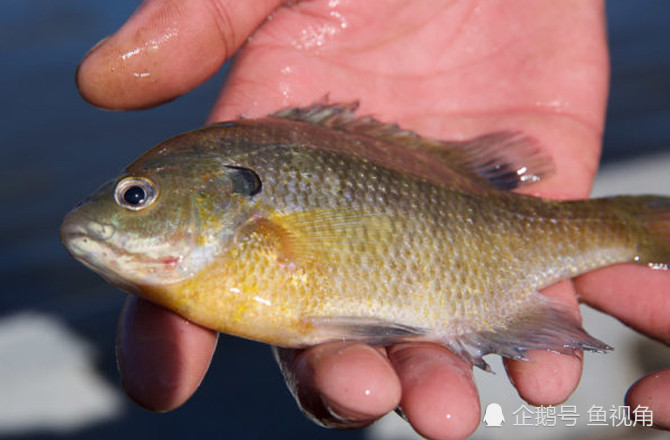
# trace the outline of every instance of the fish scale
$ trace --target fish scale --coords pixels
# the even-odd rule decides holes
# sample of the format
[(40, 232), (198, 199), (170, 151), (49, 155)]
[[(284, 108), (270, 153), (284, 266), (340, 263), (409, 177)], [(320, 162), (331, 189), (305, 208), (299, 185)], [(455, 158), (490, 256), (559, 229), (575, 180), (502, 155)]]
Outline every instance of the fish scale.
[[(554, 169), (539, 144), (517, 133), (498, 132), (463, 141), (440, 142), (368, 118), (355, 118), (353, 106), (321, 105), (283, 110), (264, 119), (229, 121), (179, 135), (151, 149), (67, 215), (60, 233), (69, 253), (120, 287), (169, 308), (202, 325), (231, 334), (286, 347), (303, 347), (331, 340), (356, 340), (378, 345), (407, 341), (430, 341), (444, 345), (472, 364), (487, 368), (481, 356), (491, 353), (522, 360), (529, 349), (544, 349), (567, 353), (577, 350), (605, 351), (610, 347), (586, 333), (567, 306), (538, 294), (538, 290), (564, 279), (610, 264), (632, 262), (666, 270), (670, 257), (670, 200), (651, 196), (575, 201), (551, 201), (508, 191), (538, 181)], [(131, 188), (134, 198), (124, 195)]]

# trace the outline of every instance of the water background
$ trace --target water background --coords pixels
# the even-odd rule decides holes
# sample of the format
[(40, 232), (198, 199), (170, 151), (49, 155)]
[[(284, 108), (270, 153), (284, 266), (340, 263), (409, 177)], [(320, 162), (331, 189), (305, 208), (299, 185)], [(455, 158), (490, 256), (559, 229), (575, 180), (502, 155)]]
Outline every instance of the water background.
[[(113, 388), (119, 388), (113, 350), (116, 321), (125, 296), (67, 256), (58, 239), (57, 229), (66, 210), (146, 149), (169, 136), (201, 125), (214, 101), (223, 77), (223, 72), (189, 95), (156, 109), (124, 113), (103, 111), (89, 106), (79, 96), (74, 85), (74, 71), (80, 58), (95, 42), (118, 28), (137, 5), (137, 1), (35, 0), (1, 0), (0, 13), (0, 322), (26, 310), (56, 317), (91, 346), (97, 370)], [(222, 335), (210, 372), (199, 391), (183, 408), (167, 415), (151, 414), (124, 400), (121, 413), (112, 420), (65, 434), (68, 438), (171, 437), (214, 435), (219, 438), (363, 438), (361, 432), (336, 432), (320, 429), (304, 419), (288, 394), (266, 346)], [(670, 148), (670, 32), (666, 31), (670, 2), (664, 0), (608, 1), (612, 69), (611, 93), (603, 156), (604, 165), (664, 151)], [(26, 438), (59, 437), (52, 432), (27, 431)]]

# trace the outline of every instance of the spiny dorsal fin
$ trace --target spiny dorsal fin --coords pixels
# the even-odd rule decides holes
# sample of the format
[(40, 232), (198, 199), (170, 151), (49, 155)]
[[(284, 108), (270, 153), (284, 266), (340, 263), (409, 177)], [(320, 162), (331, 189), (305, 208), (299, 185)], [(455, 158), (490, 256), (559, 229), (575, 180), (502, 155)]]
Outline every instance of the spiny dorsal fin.
[(411, 131), (401, 129), (397, 124), (381, 122), (370, 116), (356, 117), (355, 112), (359, 106), (358, 101), (344, 104), (331, 104), (319, 103), (303, 108), (285, 108), (268, 116), (282, 119), (309, 123), (314, 125), (380, 138), (396, 138), (405, 143), (412, 143), (429, 141), (438, 146), (439, 142), (428, 139), (424, 140), (417, 134)]
[(490, 133), (464, 141), (440, 141), (423, 137), (412, 131), (401, 129), (397, 124), (383, 123), (369, 116), (356, 117), (355, 112), (358, 107), (358, 102), (344, 104), (317, 104), (304, 108), (287, 108), (271, 114), (270, 117), (308, 123), (314, 125), (364, 136), (389, 143), (410, 150), (417, 151), (435, 159), (474, 183), (503, 190), (508, 190), (539, 181), (553, 172), (553, 163), (535, 140), (518, 132), (504, 131)]

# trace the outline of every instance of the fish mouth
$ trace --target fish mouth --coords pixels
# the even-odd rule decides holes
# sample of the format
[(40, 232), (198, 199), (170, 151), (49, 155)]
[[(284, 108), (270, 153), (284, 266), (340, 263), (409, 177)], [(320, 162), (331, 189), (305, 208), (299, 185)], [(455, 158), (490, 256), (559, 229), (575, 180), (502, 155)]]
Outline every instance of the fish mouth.
[(112, 284), (128, 292), (138, 293), (138, 285), (167, 284), (185, 279), (188, 274), (183, 271), (182, 266), (184, 255), (152, 255), (147, 252), (134, 252), (126, 249), (121, 245), (127, 238), (117, 232), (115, 227), (108, 223), (102, 223), (91, 218), (76, 208), (64, 217), (60, 230), (60, 237), (69, 254), (82, 264), (100, 275)]
[(113, 225), (97, 222), (84, 215), (78, 210), (74, 210), (67, 214), (63, 221), (60, 230), (60, 236), (61, 240), (67, 249), (75, 258), (80, 259), (91, 253), (95, 248), (99, 248), (104, 242), (108, 242), (115, 234), (115, 229)]
[(124, 253), (109, 241), (114, 234), (113, 226), (99, 223), (82, 214), (75, 209), (66, 216), (60, 228), (60, 237), (69, 254), (86, 267), (104, 278), (108, 282), (124, 291), (135, 294), (142, 294), (136, 282), (119, 268), (119, 260), (133, 257)]
[(131, 287), (112, 269), (114, 261), (119, 257), (119, 250), (114, 248), (109, 241), (116, 231), (112, 225), (99, 223), (85, 215), (80, 211), (76, 209), (66, 215), (60, 229), (60, 237), (62, 242), (70, 255), (89, 269), (101, 275), (111, 283), (125, 290)]

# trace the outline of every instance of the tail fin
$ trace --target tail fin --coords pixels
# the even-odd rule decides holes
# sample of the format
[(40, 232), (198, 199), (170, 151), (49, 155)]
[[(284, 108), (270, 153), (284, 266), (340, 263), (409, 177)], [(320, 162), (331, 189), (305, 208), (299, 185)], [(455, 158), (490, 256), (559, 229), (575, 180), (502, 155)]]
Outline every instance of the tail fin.
[(620, 196), (614, 198), (617, 204), (629, 215), (633, 216), (641, 230), (641, 235), (639, 245), (639, 254), (636, 262), (647, 265), (656, 269), (668, 269), (670, 265), (670, 197), (654, 196)]

